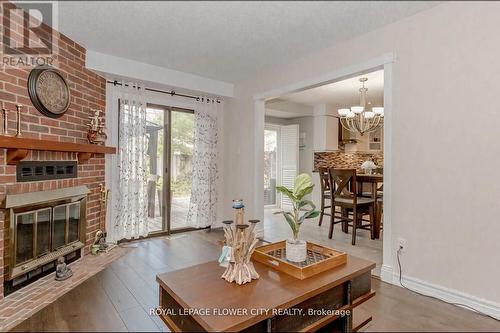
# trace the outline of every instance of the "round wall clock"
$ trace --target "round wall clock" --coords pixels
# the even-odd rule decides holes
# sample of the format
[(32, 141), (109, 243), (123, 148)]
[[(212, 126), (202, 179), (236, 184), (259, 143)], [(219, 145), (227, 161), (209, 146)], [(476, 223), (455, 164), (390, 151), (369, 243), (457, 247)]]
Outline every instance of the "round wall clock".
[(61, 116), (68, 110), (70, 103), (70, 90), (63, 76), (56, 70), (52, 68), (44, 66), (35, 68), (31, 71), (28, 80), (28, 90), (30, 98), (33, 104), (40, 112), (49, 117), (56, 118)]

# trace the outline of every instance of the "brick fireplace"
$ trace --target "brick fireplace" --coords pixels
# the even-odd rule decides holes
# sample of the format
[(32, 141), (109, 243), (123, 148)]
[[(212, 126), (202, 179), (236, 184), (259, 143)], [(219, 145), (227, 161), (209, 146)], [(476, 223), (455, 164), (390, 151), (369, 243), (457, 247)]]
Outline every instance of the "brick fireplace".
[[(28, 94), (27, 81), (31, 68), (1, 66), (0, 71), (0, 102), (5, 109), (15, 110), (18, 103), (24, 106), (21, 118), (22, 122), (22, 134), (24, 138), (55, 142), (88, 143), (86, 138), (88, 118), (91, 109), (105, 110), (105, 80), (101, 77), (85, 68), (86, 49), (60, 33), (53, 31), (57, 44), (53, 56), (54, 60), (53, 67), (59, 70), (69, 84), (71, 95), (71, 103), (67, 112), (59, 118), (49, 118), (41, 114), (32, 104)], [(88, 160), (77, 164), (77, 178), (21, 182), (16, 182), (16, 165), (7, 165), (7, 149), (0, 149), (0, 208), (0, 280), (0, 301), (4, 294), (3, 285), (13, 268), (8, 266), (12, 255), (10, 247), (12, 231), (8, 215), (12, 213), (5, 206), (6, 197), (25, 193), (47, 191), (84, 186), (88, 187), (89, 193), (86, 197), (85, 221), (82, 231), (83, 254), (87, 254), (95, 233), (99, 229), (100, 209), (99, 184), (104, 184), (104, 175), (105, 163), (104, 154), (92, 154)], [(29, 150), (28, 154), (22, 161), (79, 161), (78, 152), (38, 150)], [(11, 134), (15, 128), (15, 112), (10, 112), (8, 122)], [(23, 27), (14, 22), (9, 25), (12, 32), (21, 34)], [(3, 9), (14, 7), (9, 3), (2, 3)], [(4, 22), (0, 19), (0, 28), (4, 31)], [(51, 28), (44, 26), (46, 32), (52, 32)]]

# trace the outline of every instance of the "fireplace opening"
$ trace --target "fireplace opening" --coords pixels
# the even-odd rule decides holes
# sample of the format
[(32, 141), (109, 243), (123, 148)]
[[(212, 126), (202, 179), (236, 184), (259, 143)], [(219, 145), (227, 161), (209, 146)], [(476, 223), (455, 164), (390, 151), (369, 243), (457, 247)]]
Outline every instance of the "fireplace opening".
[(6, 276), (4, 278), (4, 296), (55, 270), (55, 262), (59, 256), (65, 257), (68, 263), (81, 257), (85, 241), (86, 207), (86, 197), (89, 189), (84, 186), (14, 195), (7, 195), (5, 208), (9, 209), (10, 239), (10, 247), (5, 251), (6, 255), (4, 259)]

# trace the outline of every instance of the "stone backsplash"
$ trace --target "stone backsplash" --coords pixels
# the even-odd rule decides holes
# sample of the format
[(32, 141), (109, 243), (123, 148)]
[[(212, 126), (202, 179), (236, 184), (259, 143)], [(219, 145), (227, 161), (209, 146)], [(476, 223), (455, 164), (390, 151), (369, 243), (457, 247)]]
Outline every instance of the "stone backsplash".
[(314, 172), (317, 172), (319, 167), (336, 168), (351, 168), (360, 169), (361, 165), (364, 161), (374, 159), (376, 165), (382, 167), (383, 167), (383, 152), (376, 152), (372, 153), (362, 152), (354, 152), (334, 151), (329, 152), (314, 152)]

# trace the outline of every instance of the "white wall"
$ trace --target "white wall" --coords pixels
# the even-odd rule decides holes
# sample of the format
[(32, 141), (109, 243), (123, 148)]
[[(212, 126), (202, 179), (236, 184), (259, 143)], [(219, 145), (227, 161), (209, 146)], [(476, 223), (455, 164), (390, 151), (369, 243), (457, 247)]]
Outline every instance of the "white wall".
[(137, 61), (87, 50), (86, 55), (86, 67), (94, 71), (107, 78), (115, 79), (119, 80), (119, 77), (140, 81), (150, 88), (165, 89), (176, 88), (180, 88), (186, 91), (194, 91), (219, 96), (232, 97), (234, 90), (234, 84), (211, 79), (188, 73), (182, 72)]
[(314, 137), (313, 141), (314, 145), (314, 151), (334, 151), (338, 150), (338, 119), (333, 116), (337, 113), (329, 105), (325, 104), (319, 104), (314, 106)]
[[(500, 214), (500, 182), (496, 178), (500, 155), (498, 147), (498, 124), (500, 120), (497, 99), (498, 74), (500, 70), (498, 34), (500, 30), (500, 3), (453, 2), (444, 4), (331, 48), (324, 49), (298, 61), (288, 63), (283, 59), (283, 65), (248, 81), (235, 83), (235, 99), (226, 104), (225, 189), (227, 197), (242, 196), (252, 203), (254, 163), (255, 138), (253, 132), (257, 118), (254, 114), (254, 95), (363, 62), (391, 51), (397, 56), (393, 68), (393, 89), (392, 154), (393, 158), (392, 181), (392, 244), (394, 253), (398, 236), (406, 238), (408, 247), (403, 259), (405, 275), (450, 290), (494, 302), (500, 302), (500, 266), (497, 258), (500, 251), (500, 224), (497, 219)], [(249, 205), (249, 215), (253, 208)]]
[(293, 118), (281, 118), (269, 116), (266, 115), (265, 118), (265, 123), (273, 124), (278, 125), (286, 125), (290, 124), (290, 119), (295, 119)]
[(305, 116), (313, 116), (313, 109), (311, 106), (289, 101), (277, 100), (272, 101), (266, 101), (266, 115), (274, 117), (285, 118), (293, 118)]

